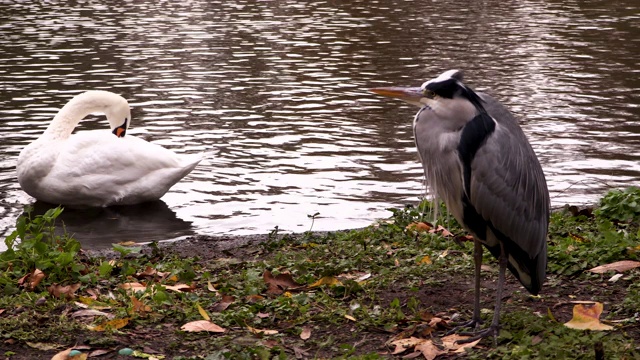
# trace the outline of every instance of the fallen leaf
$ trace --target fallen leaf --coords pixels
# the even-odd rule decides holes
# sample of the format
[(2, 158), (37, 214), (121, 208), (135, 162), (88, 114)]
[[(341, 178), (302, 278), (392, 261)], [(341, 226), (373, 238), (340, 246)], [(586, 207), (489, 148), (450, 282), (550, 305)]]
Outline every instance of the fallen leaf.
[(135, 246), (137, 243), (133, 241), (125, 241), (117, 243), (118, 245), (125, 246)]
[(178, 284), (174, 285), (163, 285), (167, 290), (171, 290), (177, 292), (186, 292), (191, 291), (195, 289), (195, 286), (184, 284)]
[(61, 298), (72, 299), (75, 295), (74, 293), (80, 288), (81, 284), (77, 283), (72, 285), (62, 286), (57, 284), (53, 284), (47, 289), (49, 293), (55, 297)]
[(85, 353), (81, 353), (73, 356), (70, 356), (66, 359), (69, 360), (86, 360), (88, 356), (89, 355)]
[(390, 345), (396, 346), (391, 354), (396, 355), (404, 352), (411, 348), (413, 348), (418, 345), (426, 341), (431, 341), (414, 337), (408, 337), (410, 338), (399, 339), (391, 342)]
[(441, 225), (439, 225), (434, 229), (429, 230), (429, 233), (439, 233), (444, 237), (448, 237), (453, 236), (453, 234)]
[(278, 334), (278, 332), (277, 330), (259, 329), (248, 326), (247, 325), (247, 329), (251, 332), (255, 334), (271, 335)]
[(423, 257), (418, 261), (418, 265), (419, 264), (429, 265), (432, 264), (432, 261), (429, 255), (427, 255)]
[(141, 291), (145, 291), (147, 288), (147, 286), (141, 283), (137, 282), (133, 282), (131, 283), (125, 283), (120, 285), (119, 287), (126, 290), (132, 290), (135, 292)]
[(271, 316), (269, 313), (265, 313), (259, 312), (256, 315), (256, 317), (261, 318), (267, 318)]
[(58, 344), (47, 343), (35, 342), (26, 342), (27, 345), (32, 348), (44, 351), (55, 350), (60, 348), (64, 346), (62, 346)]
[(209, 280), (207, 283), (207, 289), (211, 292), (213, 292), (217, 294), (218, 292)]
[(536, 345), (542, 342), (543, 340), (542, 335), (541, 337), (539, 333), (538, 335), (536, 335), (531, 339), (531, 343), (532, 345)]
[(263, 278), (265, 282), (268, 286), (267, 293), (277, 295), (281, 294), (288, 289), (295, 288), (302, 286), (295, 281), (290, 273), (281, 273), (275, 276), (268, 270), (263, 273)]
[(30, 291), (34, 290), (37, 285), (45, 278), (45, 274), (39, 269), (34, 269), (33, 271), (19, 279), (18, 284), (23, 286)]
[(448, 352), (444, 350), (440, 350), (431, 340), (425, 340), (425, 341), (415, 346), (415, 350), (420, 352), (426, 360), (431, 360), (435, 359), (439, 355), (447, 353)]
[(352, 316), (348, 315), (344, 315), (345, 318), (347, 319), (355, 322), (356, 320), (357, 319)]
[(221, 312), (227, 309), (235, 300), (234, 296), (230, 295), (223, 295), (220, 301), (218, 302), (212, 307), (212, 311), (217, 312)]
[(428, 232), (432, 227), (433, 226), (424, 222), (414, 222), (412, 223), (411, 223), (406, 226), (406, 230), (408, 230), (413, 231), (418, 233), (423, 232)]
[(99, 295), (99, 290), (95, 289), (87, 289), (86, 291), (90, 296), (91, 299), (96, 300), (98, 300), (97, 299)]
[(621, 273), (619, 273), (611, 277), (608, 281), (611, 282), (616, 282), (624, 275)]
[(587, 271), (600, 274), (608, 271), (612, 271), (623, 272), (636, 268), (640, 267), (640, 261), (624, 260), (608, 264), (595, 267)]
[(588, 242), (590, 241), (586, 239), (582, 236), (577, 234), (571, 233), (569, 233), (569, 237), (575, 241), (579, 243), (583, 243)]
[(125, 327), (128, 323), (130, 319), (128, 318), (120, 318), (122, 319), (118, 319), (110, 320), (108, 321), (92, 327), (90, 325), (89, 329), (93, 331), (100, 331), (98, 332), (104, 331), (108, 329), (116, 330)]
[(51, 360), (67, 360), (69, 357), (70, 352), (74, 349), (73, 348), (69, 348), (65, 350), (58, 353), (51, 358)]
[(245, 297), (245, 299), (246, 301), (251, 304), (264, 300), (264, 297), (260, 295), (249, 295)]
[(457, 353), (464, 352), (466, 348), (472, 348), (479, 343), (481, 339), (468, 343), (458, 343), (458, 341), (468, 339), (470, 336), (464, 336), (456, 334), (451, 334), (453, 335), (446, 336), (441, 339), (443, 346), (450, 351), (452, 350)]
[(205, 320), (209, 321), (211, 320), (209, 316), (206, 312), (201, 306), (200, 304), (196, 303), (196, 307), (199, 313), (202, 317)]
[(104, 355), (109, 353), (113, 351), (114, 350), (104, 349), (98, 349), (93, 351), (88, 354), (88, 357), (96, 357)]
[(163, 278), (168, 275), (169, 275), (169, 272), (160, 272), (150, 266), (147, 266), (143, 272), (140, 272), (135, 275), (136, 278), (152, 277), (156, 277)]
[(311, 330), (310, 328), (305, 326), (302, 330), (300, 336), (300, 337), (302, 340), (306, 340), (310, 338), (311, 334)]
[(332, 276), (326, 276), (321, 278), (312, 284), (307, 287), (312, 288), (318, 287), (324, 285), (331, 286), (338, 285), (342, 285), (342, 283), (336, 278)]
[(104, 316), (110, 319), (114, 317), (116, 315), (112, 314), (103, 312), (98, 310), (92, 309), (82, 309), (84, 310), (79, 310), (71, 314), (72, 319), (73, 318), (79, 317), (94, 316)]
[(130, 296), (131, 301), (133, 306), (131, 311), (133, 316), (133, 314), (139, 315), (143, 315), (150, 312), (152, 310), (150, 306), (146, 305), (141, 301), (134, 296)]
[(576, 304), (573, 309), (573, 318), (568, 322), (564, 324), (567, 327), (580, 330), (610, 330), (614, 328), (610, 325), (602, 324), (599, 319), (599, 318), (603, 310), (603, 304), (598, 302), (594, 302), (590, 304)]
[(210, 321), (204, 320), (200, 320), (196, 321), (193, 321), (183, 325), (180, 329), (187, 332), (202, 332), (204, 331), (209, 332), (222, 333), (227, 331), (223, 328), (215, 324)]
[(0, 309), (0, 314), (1, 314), (7, 310), (5, 309)]

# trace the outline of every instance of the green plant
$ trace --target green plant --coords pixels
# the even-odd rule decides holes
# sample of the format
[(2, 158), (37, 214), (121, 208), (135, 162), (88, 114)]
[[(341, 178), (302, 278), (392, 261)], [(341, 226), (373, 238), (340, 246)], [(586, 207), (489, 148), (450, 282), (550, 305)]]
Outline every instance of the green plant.
[(6, 251), (0, 254), (0, 269), (2, 273), (0, 277), (0, 284), (4, 285), (4, 292), (14, 293), (16, 289), (16, 279), (28, 274), (37, 269), (43, 272), (46, 276), (44, 283), (86, 282), (90, 280), (90, 275), (84, 275), (83, 271), (87, 267), (77, 260), (80, 243), (67, 234), (64, 230), (61, 235), (56, 234), (55, 227), (55, 221), (64, 209), (60, 207), (50, 209), (44, 214), (33, 217), (31, 213), (32, 209), (27, 207), (24, 214), (18, 218), (15, 230), (5, 239)]
[(594, 212), (596, 216), (609, 219), (616, 223), (628, 223), (635, 222), (637, 224), (640, 219), (640, 188), (634, 187), (630, 187), (622, 190), (613, 190), (608, 192), (601, 200), (599, 206)]

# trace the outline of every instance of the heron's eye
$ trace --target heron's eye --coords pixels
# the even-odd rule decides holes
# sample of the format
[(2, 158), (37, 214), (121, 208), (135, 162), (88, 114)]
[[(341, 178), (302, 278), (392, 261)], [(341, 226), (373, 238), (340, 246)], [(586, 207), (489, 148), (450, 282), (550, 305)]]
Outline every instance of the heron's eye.
[(423, 92), (423, 96), (429, 98), (434, 98), (436, 97), (436, 93), (431, 90), (427, 89), (424, 89)]

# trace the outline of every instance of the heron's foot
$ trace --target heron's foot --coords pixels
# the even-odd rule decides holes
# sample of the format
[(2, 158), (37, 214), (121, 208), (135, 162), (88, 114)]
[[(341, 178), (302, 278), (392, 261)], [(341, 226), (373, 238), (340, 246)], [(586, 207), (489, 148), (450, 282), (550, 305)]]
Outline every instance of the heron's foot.
[[(499, 332), (499, 325), (492, 325), (487, 328), (474, 333), (469, 334), (471, 337), (461, 340), (457, 340), (456, 343), (461, 344), (470, 343), (475, 341), (481, 339), (488, 337), (493, 336), (495, 342), (497, 345), (497, 339)], [(461, 335), (468, 335), (465, 333), (458, 333)]]
[[(459, 333), (461, 330), (466, 329), (471, 329), (475, 330), (484, 322), (480, 319), (472, 319), (466, 322), (455, 324), (454, 328), (446, 333), (445, 335), (450, 335), (455, 333)], [(461, 333), (461, 335), (467, 334), (469, 333)], [(476, 333), (474, 332), (470, 334), (474, 335)]]

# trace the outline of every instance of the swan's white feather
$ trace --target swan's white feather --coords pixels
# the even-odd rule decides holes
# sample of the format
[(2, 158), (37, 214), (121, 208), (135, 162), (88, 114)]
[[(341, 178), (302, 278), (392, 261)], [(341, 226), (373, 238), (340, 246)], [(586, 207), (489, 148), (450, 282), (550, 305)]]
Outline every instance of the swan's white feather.
[(159, 199), (176, 183), (190, 172), (202, 159), (200, 155), (179, 155), (170, 150), (129, 135), (118, 137), (107, 130), (83, 131), (63, 138), (50, 138), (43, 136), (26, 147), (19, 156), (17, 168), (19, 182), (24, 191), (41, 201), (73, 207), (102, 207), (112, 205), (129, 205)]

